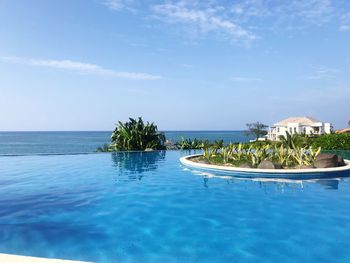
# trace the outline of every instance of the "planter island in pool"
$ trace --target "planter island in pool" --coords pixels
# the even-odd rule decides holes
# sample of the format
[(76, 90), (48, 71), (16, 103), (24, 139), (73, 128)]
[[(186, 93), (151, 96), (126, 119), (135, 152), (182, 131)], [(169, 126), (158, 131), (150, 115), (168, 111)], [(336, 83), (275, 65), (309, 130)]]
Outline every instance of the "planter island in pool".
[(191, 159), (201, 156), (197, 154), (195, 155), (191, 155), (180, 158), (180, 162), (184, 165), (188, 167), (194, 168), (201, 171), (210, 172), (217, 174), (225, 175), (229, 175), (234, 177), (255, 178), (274, 178), (297, 179), (306, 179), (329, 178), (346, 177), (350, 177), (350, 161), (345, 159), (345, 166), (334, 167), (330, 168), (321, 168), (299, 169), (269, 169), (247, 168), (219, 165), (209, 164), (192, 161)]

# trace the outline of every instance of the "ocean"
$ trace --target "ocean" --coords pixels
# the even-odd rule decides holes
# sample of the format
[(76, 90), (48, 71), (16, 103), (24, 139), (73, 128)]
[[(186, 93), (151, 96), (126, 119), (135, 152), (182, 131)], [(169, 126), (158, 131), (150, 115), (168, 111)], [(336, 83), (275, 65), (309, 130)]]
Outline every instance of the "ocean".
[[(0, 132), (0, 155), (22, 155), (45, 154), (70, 154), (91, 153), (95, 152), (98, 147), (110, 142), (111, 131), (81, 131), (53, 132)], [(212, 142), (216, 140), (223, 139), (225, 143), (234, 142), (245, 142), (252, 138), (246, 136), (244, 131), (164, 131), (167, 139), (173, 142), (181, 140), (181, 137), (193, 139), (195, 138), (202, 139), (207, 139)]]

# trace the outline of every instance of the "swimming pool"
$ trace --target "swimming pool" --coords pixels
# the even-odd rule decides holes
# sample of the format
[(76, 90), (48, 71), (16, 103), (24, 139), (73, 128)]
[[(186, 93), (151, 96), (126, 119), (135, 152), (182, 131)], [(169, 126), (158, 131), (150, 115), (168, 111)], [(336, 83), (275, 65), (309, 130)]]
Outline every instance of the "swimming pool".
[(0, 252), (33, 256), (104, 262), (350, 262), (350, 178), (304, 181), (284, 181), (244, 180), (186, 169), (179, 163), (179, 158), (190, 152), (169, 151), (163, 152), (43, 156), (16, 156), (0, 158)]

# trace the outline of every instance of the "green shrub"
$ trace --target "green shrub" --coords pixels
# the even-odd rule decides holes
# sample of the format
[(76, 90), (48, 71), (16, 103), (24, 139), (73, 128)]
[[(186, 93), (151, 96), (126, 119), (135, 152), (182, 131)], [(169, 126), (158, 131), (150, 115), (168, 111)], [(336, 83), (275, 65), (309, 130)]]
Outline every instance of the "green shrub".
[(143, 120), (139, 116), (138, 121), (130, 117), (128, 122), (123, 123), (119, 121), (111, 137), (112, 142), (111, 146), (116, 148), (118, 150), (145, 150), (146, 148), (150, 148), (154, 150), (161, 150), (165, 149), (164, 145), (165, 141), (165, 137), (163, 133), (159, 133), (156, 125), (148, 122), (144, 124)]
[(344, 134), (332, 134), (324, 135), (314, 139), (312, 143), (313, 147), (320, 147), (324, 150), (350, 150), (350, 136), (349, 132)]
[(96, 151), (99, 152), (110, 152), (114, 150), (110, 147), (110, 146), (109, 144), (104, 144), (103, 146), (99, 147), (98, 147)]
[(148, 148), (155, 150), (164, 150), (165, 137), (163, 133), (158, 132), (157, 126), (152, 123), (144, 123), (141, 117), (137, 120), (129, 117), (129, 121), (124, 123), (118, 122), (117, 126), (112, 134), (111, 139), (111, 144), (102, 146), (97, 149), (97, 151), (102, 152), (125, 151), (142, 151)]
[(201, 149), (202, 149), (205, 143), (209, 143), (209, 141), (206, 142), (206, 141), (200, 139), (194, 138), (193, 140), (189, 139), (185, 139), (182, 137), (181, 136), (181, 141), (179, 141), (175, 144), (179, 149), (184, 150)]
[(212, 164), (223, 164), (237, 166), (244, 162), (251, 164), (252, 167), (257, 167), (264, 160), (269, 160), (280, 165), (284, 168), (307, 166), (313, 165), (315, 158), (321, 152), (321, 148), (293, 146), (295, 147), (293, 149), (287, 148), (282, 145), (272, 144), (256, 145), (250, 144), (230, 144), (226, 146), (220, 145), (220, 148), (214, 144), (215, 145), (206, 145), (203, 149), (204, 151), (202, 159)]

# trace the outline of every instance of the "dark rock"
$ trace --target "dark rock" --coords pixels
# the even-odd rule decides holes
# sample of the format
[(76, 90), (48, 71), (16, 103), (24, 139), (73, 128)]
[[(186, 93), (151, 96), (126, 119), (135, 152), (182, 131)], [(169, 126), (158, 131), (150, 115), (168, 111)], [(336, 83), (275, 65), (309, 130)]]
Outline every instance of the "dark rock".
[(175, 145), (166, 145), (166, 150), (179, 150), (179, 148)]
[(322, 153), (318, 155), (317, 155), (316, 159), (314, 163), (314, 166), (317, 168), (326, 168), (337, 167), (338, 165), (338, 157), (336, 154), (332, 154)]
[(280, 166), (276, 164), (271, 161), (267, 160), (265, 160), (263, 161), (259, 164), (257, 168), (260, 169), (280, 169), (277, 167), (281, 167)]
[(276, 169), (282, 169), (283, 168), (281, 164), (275, 163), (274, 162), (275, 168)]
[(170, 140), (166, 140), (165, 144), (164, 142), (164, 146), (165, 146), (167, 150), (178, 150), (178, 147)]
[(247, 162), (244, 162), (240, 164), (239, 167), (242, 168), (252, 168), (252, 165), (251, 164)]
[(346, 164), (343, 158), (344, 157), (338, 156), (338, 166), (345, 166)]

